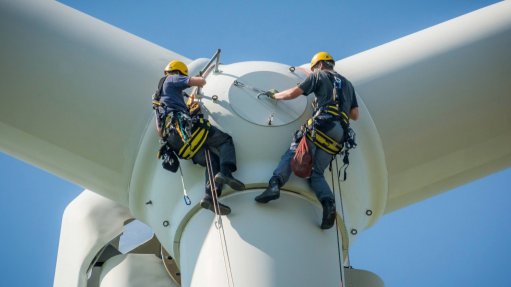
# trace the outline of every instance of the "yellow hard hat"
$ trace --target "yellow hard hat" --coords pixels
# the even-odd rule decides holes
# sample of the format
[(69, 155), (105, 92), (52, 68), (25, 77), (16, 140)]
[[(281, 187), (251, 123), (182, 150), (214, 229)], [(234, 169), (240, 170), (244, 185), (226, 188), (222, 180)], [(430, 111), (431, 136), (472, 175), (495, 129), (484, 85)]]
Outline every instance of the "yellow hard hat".
[(326, 52), (317, 52), (313, 57), (311, 61), (310, 67), (311, 69), (320, 61), (334, 61), (333, 57), (328, 53)]
[(163, 71), (167, 72), (174, 71), (176, 70), (182, 73), (183, 75), (188, 76), (188, 67), (183, 62), (176, 60), (172, 60), (174, 61), (170, 61)]

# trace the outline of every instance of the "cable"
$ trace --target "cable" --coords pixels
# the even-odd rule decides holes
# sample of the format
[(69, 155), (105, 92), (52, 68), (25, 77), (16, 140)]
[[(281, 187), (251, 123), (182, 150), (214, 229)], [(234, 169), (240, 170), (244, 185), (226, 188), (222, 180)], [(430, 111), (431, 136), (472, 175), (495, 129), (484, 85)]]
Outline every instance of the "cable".
[[(341, 242), (340, 244), (338, 225), (337, 213), (336, 211), (335, 219), (335, 223), (336, 235), (337, 243), (336, 243), (339, 266), (340, 278), (341, 282), (341, 286), (344, 286), (343, 265), (344, 266), (342, 262), (341, 255), (342, 250), (341, 249)], [(334, 177), (332, 169), (332, 164), (333, 158), (330, 162), (331, 179), (332, 185), (332, 192), (334, 196), (334, 204), (336, 207), (335, 202), (335, 186)], [(342, 196), (340, 199), (341, 205), (342, 207)], [(340, 184), (339, 186), (339, 191), (340, 189)], [(344, 219), (344, 214), (343, 216), (343, 221)]]
[(186, 188), (184, 181), (184, 178), (183, 173), (180, 165), (179, 167), (180, 172), (181, 176), (181, 180), (183, 189), (183, 195), (184, 201), (186, 205), (190, 205), (191, 203), (191, 201), (187, 193)]
[[(340, 171), (338, 165), (337, 155), (335, 158), (336, 165), (336, 169), (338, 174), (337, 178), (338, 180), (339, 193), (340, 201), (341, 208), (342, 220), (345, 221), (345, 214), (343, 205), (342, 192), (341, 188)], [(349, 248), (347, 251), (347, 260), (348, 266), (351, 266), (350, 259)], [(332, 175), (333, 177), (333, 174)]]
[(215, 223), (215, 225), (219, 231), (219, 236), (221, 241), (222, 253), (224, 260), (224, 266), (226, 270), (228, 285), (234, 287), (234, 280), (231, 267), (230, 258), (227, 246), (226, 238), (221, 216), (218, 198), (218, 194), (214, 182), (213, 173), (213, 169), (211, 165), (211, 158), (209, 149), (205, 149), (206, 161), (206, 165), (208, 174), (208, 178), (212, 195), (214, 207), (215, 212), (217, 220)]

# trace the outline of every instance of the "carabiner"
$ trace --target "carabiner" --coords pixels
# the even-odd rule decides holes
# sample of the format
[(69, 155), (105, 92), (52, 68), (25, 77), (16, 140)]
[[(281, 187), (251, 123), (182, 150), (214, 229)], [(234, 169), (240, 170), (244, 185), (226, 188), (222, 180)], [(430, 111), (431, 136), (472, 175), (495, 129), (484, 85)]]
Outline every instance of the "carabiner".
[(186, 205), (191, 205), (191, 201), (188, 195), (184, 195), (183, 198)]

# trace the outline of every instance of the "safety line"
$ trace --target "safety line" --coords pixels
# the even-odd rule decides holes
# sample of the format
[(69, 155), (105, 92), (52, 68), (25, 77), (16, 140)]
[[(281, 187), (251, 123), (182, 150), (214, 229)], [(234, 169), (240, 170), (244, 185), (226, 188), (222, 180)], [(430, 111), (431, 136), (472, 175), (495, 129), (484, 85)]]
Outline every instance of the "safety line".
[[(267, 91), (257, 88), (247, 84), (241, 82), (237, 80), (233, 81), (233, 85), (239, 88), (244, 88), (252, 91), (256, 93), (257, 93), (256, 97), (259, 101), (261, 98), (261, 96), (265, 96), (262, 98), (268, 97), (264, 94), (269, 91)], [(290, 109), (286, 109), (281, 107), (281, 112), (284, 113), (290, 117), (298, 118), (301, 114), (300, 113), (296, 113), (294, 110)], [(280, 101), (269, 98), (267, 99), (270, 99), (273, 104), (274, 105), (279, 106), (279, 102)], [(264, 101), (261, 103), (265, 103), (266, 107), (268, 105), (268, 101)], [(273, 109), (273, 107), (272, 106), (268, 107)]]
[[(343, 269), (344, 265), (341, 258), (341, 251), (342, 253), (341, 246), (339, 236), (338, 223), (337, 214), (337, 210), (336, 212), (335, 219), (335, 223), (336, 237), (337, 241), (336, 245), (338, 253), (339, 270), (340, 274), (341, 286), (344, 286), (344, 282)], [(333, 158), (330, 162), (331, 181), (332, 183), (332, 192), (334, 196), (334, 205), (335, 203), (335, 185), (333, 172), (332, 168), (332, 164)], [(340, 199), (341, 205), (342, 207), (342, 196)], [(338, 157), (334, 155), (335, 159)], [(339, 186), (339, 191), (340, 189), (340, 184)], [(344, 214), (343, 216), (343, 221), (344, 219)], [(341, 211), (342, 213), (342, 208)]]
[(209, 149), (205, 148), (206, 158), (206, 164), (208, 171), (208, 175), (210, 187), (212, 195), (216, 219), (215, 226), (219, 231), (219, 235), (221, 243), (222, 250), (222, 254), (224, 259), (224, 266), (226, 270), (228, 285), (234, 287), (234, 282), (230, 260), (230, 257), (228, 251), (225, 233), (222, 220), (220, 213), (220, 208), (218, 198), (218, 194), (214, 182), (213, 169), (211, 165), (211, 157)]
[[(336, 154), (335, 160), (337, 173), (337, 178), (339, 190), (340, 203), (341, 207), (342, 220), (345, 222), (345, 214), (343, 204), (342, 191), (341, 187), (340, 172), (338, 165), (338, 161), (337, 156)], [(348, 266), (351, 266), (350, 259), (349, 249), (348, 247), (347, 254), (347, 260)], [(342, 170), (342, 167), (341, 168)]]
[(191, 201), (187, 193), (186, 188), (184, 181), (184, 178), (183, 173), (181, 167), (181, 165), (179, 165), (180, 175), (181, 173), (181, 179), (183, 190), (183, 195), (184, 201), (186, 205), (191, 205)]

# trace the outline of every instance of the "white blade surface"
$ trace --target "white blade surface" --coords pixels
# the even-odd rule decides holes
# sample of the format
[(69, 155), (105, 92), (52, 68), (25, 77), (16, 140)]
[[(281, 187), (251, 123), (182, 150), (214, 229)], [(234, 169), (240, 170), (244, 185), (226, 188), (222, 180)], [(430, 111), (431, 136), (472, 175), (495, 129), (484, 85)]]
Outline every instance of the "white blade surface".
[(335, 65), (354, 82), (359, 96), (364, 100), (380, 134), (386, 158), (389, 180), (389, 194), (386, 211), (391, 211), (489, 174), (511, 165), (511, 1), (503, 1), (340, 61)]
[[(2, 67), (0, 107), (0, 148), (6, 152), (117, 201), (126, 203), (133, 164), (144, 129), (150, 123), (151, 111), (148, 107), (150, 93), (154, 90), (162, 66), (171, 58), (178, 58), (188, 63), (188, 59), (55, 2), (39, 1), (3, 1), (0, 5), (0, 34), (6, 41), (0, 46)], [(511, 164), (510, 82), (511, 68), (511, 2), (505, 1), (340, 61), (337, 67), (355, 83), (360, 97), (364, 100), (378, 128), (386, 155), (390, 190), (387, 212), (493, 172)]]
[(2, 73), (0, 80), (0, 149), (8, 153), (121, 203), (127, 203), (127, 189), (142, 133), (151, 118), (150, 97), (156, 86), (163, 66), (171, 59), (180, 59), (189, 62), (186, 58), (54, 1), (0, 1), (0, 33), (2, 40), (0, 58)]

